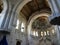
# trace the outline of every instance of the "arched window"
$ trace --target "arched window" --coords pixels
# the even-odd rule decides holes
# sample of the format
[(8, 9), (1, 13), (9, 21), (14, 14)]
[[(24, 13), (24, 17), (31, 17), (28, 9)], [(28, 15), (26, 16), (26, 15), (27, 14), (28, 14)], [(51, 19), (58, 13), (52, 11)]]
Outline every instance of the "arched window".
[(25, 30), (25, 26), (23, 22), (22, 21), (21, 28), (21, 32), (24, 32)]
[(54, 30), (52, 28), (52, 32), (54, 35)]
[(35, 31), (33, 31), (33, 35), (35, 36)]
[(19, 19), (17, 20), (16, 29), (20, 28), (19, 27)]
[(49, 31), (47, 31), (47, 35), (49, 35)]
[(44, 30), (44, 36), (46, 36), (46, 32)]
[(43, 32), (41, 30), (41, 36), (43, 36)]
[(36, 30), (36, 36), (38, 36), (38, 32)]
[(38, 32), (34, 30), (33, 32), (32, 30), (32, 35), (34, 36), (38, 36)]

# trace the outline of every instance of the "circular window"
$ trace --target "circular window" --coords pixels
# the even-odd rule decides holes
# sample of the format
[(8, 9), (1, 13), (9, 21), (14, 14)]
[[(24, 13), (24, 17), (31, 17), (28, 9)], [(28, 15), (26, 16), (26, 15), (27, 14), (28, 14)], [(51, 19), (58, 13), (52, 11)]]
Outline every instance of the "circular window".
[(0, 0), (0, 14), (2, 12), (3, 8), (3, 4), (2, 0)]

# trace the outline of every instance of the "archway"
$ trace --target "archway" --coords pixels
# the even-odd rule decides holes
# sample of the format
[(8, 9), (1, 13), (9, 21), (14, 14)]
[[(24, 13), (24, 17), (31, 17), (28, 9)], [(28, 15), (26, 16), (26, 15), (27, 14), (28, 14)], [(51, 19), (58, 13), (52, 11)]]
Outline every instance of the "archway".
[[(57, 41), (57, 32), (56, 32), (55, 26), (51, 25), (51, 27), (48, 27), (48, 29), (44, 30), (45, 27), (43, 28), (43, 30), (40, 29), (43, 27), (44, 25), (42, 26), (40, 28), (38, 27), (40, 24), (37, 23), (35, 24), (36, 27), (33, 28), (36, 28), (37, 27), (38, 29), (37, 30), (36, 29), (34, 30), (34, 29), (32, 29), (32, 24), (34, 24), (33, 22), (36, 21), (37, 18), (42, 17), (44, 16), (48, 18), (49, 16), (48, 15), (51, 15), (47, 13), (41, 13), (41, 14), (36, 15), (31, 18), (30, 23), (29, 22), (28, 29), (27, 30), (28, 30), (28, 38), (30, 43), (31, 42), (31, 37), (33, 37), (33, 38), (36, 37), (38, 43), (39, 42), (42, 45), (43, 44), (44, 45), (44, 43), (48, 45), (49, 43), (50, 45), (56, 44)], [(41, 33), (41, 36), (38, 36), (35, 33), (34, 31), (38, 31), (39, 33), (38, 35), (40, 35), (40, 33)], [(51, 34), (52, 37), (50, 38), (50, 36), (46, 36), (46, 35), (50, 35)], [(31, 36), (31, 32), (34, 32), (32, 33), (32, 36)], [(39, 23), (41, 23), (40, 21)], [(47, 24), (46, 22), (45, 24)], [(41, 30), (41, 32), (39, 32)], [(43, 32), (43, 34), (41, 32)], [(51, 30), (49, 31), (49, 30)], [(49, 33), (51, 33), (49, 34)], [(41, 36), (43, 36), (41, 37)], [(40, 40), (38, 41), (38, 40)], [(49, 21), (48, 21), (49, 22)], [(33, 30), (33, 31), (32, 31)], [(55, 33), (54, 32), (55, 32)], [(46, 34), (47, 33), (47, 34)], [(45, 36), (44, 35), (45, 35)], [(37, 36), (37, 37), (36, 37)], [(37, 38), (38, 37), (38, 38)], [(33, 40), (33, 39), (32, 39)], [(36, 40), (35, 41), (36, 41)], [(45, 41), (45, 42), (44, 42)], [(33, 42), (34, 43), (34, 42)]]
[[(31, 27), (31, 26), (34, 20), (39, 17), (39, 16), (35, 16), (36, 18), (31, 19), (29, 24), (28, 25), (28, 29), (26, 30), (30, 30), (28, 32), (30, 35)], [(24, 1), (21, 3), (22, 4), (23, 3), (23, 6), (21, 4), (20, 7), (21, 5), (21, 9), (19, 6), (16, 11), (18, 14), (19, 15), (21, 14), (19, 14), (21, 10), (23, 8), (25, 4), (23, 2), (25, 2)], [(49, 14), (46, 13), (46, 15), (44, 15), (45, 13), (41, 15), (40, 16), (47, 16), (47, 18)], [(27, 1), (26, 3), (28, 3)], [(38, 13), (38, 15), (39, 15), (39, 14)], [(31, 20), (32, 20), (32, 21), (31, 22)], [(28, 34), (28, 36), (29, 36), (29, 35)]]

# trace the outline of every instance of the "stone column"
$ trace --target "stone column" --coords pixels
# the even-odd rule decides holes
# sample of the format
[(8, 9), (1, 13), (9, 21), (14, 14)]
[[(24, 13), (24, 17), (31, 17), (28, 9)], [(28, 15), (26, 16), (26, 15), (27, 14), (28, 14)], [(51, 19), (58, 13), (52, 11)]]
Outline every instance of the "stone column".
[(28, 25), (26, 21), (26, 45), (29, 45), (29, 37), (30, 35), (28, 33)]
[(57, 36), (56, 39), (57, 43), (56, 41), (57, 45), (59, 44), (59, 37), (60, 39), (59, 34), (59, 30), (57, 25), (55, 26), (56, 36)]
[(8, 29), (9, 23), (12, 15), (11, 15), (13, 7), (12, 8), (10, 4), (9, 9), (5, 22), (3, 29), (4, 28), (5, 29)]
[(57, 38), (58, 36), (59, 45), (60, 45), (60, 26), (57, 26), (58, 30), (57, 34), (58, 32), (57, 36), (58, 34)]
[(17, 19), (18, 14), (13, 10), (14, 8), (13, 6), (12, 11), (9, 23), (8, 27), (10, 30), (14, 27), (16, 27)]

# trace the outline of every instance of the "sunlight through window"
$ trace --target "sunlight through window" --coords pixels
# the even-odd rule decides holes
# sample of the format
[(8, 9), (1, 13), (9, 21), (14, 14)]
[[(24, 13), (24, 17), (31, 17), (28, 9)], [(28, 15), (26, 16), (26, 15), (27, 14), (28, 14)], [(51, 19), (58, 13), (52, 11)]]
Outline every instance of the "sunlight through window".
[(49, 31), (47, 31), (47, 35), (49, 35)]
[(19, 20), (17, 20), (16, 29), (20, 28), (19, 27)]
[(24, 23), (22, 23), (21, 26), (21, 32), (24, 32)]
[(43, 32), (41, 32), (41, 36), (43, 36)]
[(54, 35), (54, 30), (52, 28), (52, 32)]
[(46, 32), (44, 30), (44, 36), (46, 36)]
[(33, 35), (35, 36), (35, 31), (33, 31)]
[(36, 36), (38, 36), (38, 32), (36, 32)]

